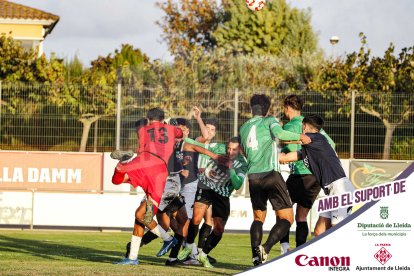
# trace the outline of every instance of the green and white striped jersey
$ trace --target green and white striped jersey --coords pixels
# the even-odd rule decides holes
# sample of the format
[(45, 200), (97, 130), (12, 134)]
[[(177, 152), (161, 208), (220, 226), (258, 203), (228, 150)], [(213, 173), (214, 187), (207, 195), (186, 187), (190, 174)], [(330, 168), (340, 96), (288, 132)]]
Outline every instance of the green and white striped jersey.
[[(212, 143), (206, 144), (197, 142), (196, 146), (197, 145), (206, 149), (217, 154), (225, 154), (226, 152), (226, 147), (224, 144), (216, 143)], [(203, 154), (199, 154), (198, 163), (198, 167), (199, 171), (201, 168), (201, 171), (206, 168), (207, 165), (211, 158), (208, 156)]]
[[(217, 164), (215, 161), (210, 159), (205, 168), (205, 172), (199, 175), (199, 179), (202, 184), (213, 190), (220, 195), (225, 197), (229, 197), (235, 188), (232, 182), (232, 179), (230, 171), (228, 168)], [(240, 178), (244, 180), (247, 170), (247, 163), (245, 159), (242, 155), (239, 155), (236, 160), (233, 161), (233, 169), (235, 174)]]
[(274, 140), (274, 138), (281, 140), (291, 141), (300, 139), (300, 134), (283, 130), (276, 118), (272, 116), (265, 117), (261, 116), (255, 116), (245, 123), (244, 123), (240, 129), (240, 134), (242, 146), (248, 162), (248, 174), (275, 171), (280, 172), (280, 167), (278, 159), (278, 149), (277, 144)]
[[(243, 182), (247, 171), (247, 163), (245, 158), (240, 154), (233, 162), (233, 169), (229, 169), (225, 166), (219, 165), (213, 160), (209, 157), (202, 173), (199, 174), (199, 188), (201, 185), (202, 188), (211, 189), (222, 196), (229, 197), (235, 188), (239, 189)], [(207, 149), (216, 154), (226, 154), (226, 145), (217, 143), (214, 147), (209, 148)], [(206, 145), (190, 139), (186, 138), (185, 142), (194, 144), (200, 146)]]

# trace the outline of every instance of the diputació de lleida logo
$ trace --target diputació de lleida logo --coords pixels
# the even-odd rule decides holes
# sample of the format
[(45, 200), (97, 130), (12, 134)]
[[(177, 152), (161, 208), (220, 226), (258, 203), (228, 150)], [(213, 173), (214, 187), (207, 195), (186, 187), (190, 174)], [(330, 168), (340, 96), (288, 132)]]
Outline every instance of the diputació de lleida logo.
[(381, 206), (380, 209), (380, 217), (383, 219), (387, 219), (389, 215), (388, 210), (388, 206), (384, 207)]

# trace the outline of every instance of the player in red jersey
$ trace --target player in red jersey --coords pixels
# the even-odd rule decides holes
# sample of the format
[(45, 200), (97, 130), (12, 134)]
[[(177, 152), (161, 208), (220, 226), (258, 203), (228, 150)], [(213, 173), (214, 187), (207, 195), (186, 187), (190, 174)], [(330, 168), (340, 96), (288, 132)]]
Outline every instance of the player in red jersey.
[[(153, 108), (147, 112), (148, 125), (142, 127), (138, 130), (139, 144), (138, 155), (130, 161), (128, 159), (132, 156), (127, 153), (118, 151), (110, 156), (120, 161), (115, 169), (112, 182), (117, 185), (123, 183), (128, 183), (135, 187), (140, 186), (146, 194), (147, 200), (142, 202), (136, 211), (134, 229), (131, 241), (131, 249), (128, 257), (115, 264), (124, 265), (138, 265), (138, 252), (145, 227), (164, 240), (164, 245), (156, 256), (161, 256), (165, 254), (177, 243), (176, 239), (172, 237), (152, 219), (154, 213), (156, 213), (163, 193), (168, 173), (168, 165), (169, 160), (172, 156), (175, 138), (182, 138), (182, 130), (177, 127), (169, 125), (163, 123), (164, 117), (164, 111), (158, 108)], [(154, 205), (154, 209), (152, 213), (152, 205)]]

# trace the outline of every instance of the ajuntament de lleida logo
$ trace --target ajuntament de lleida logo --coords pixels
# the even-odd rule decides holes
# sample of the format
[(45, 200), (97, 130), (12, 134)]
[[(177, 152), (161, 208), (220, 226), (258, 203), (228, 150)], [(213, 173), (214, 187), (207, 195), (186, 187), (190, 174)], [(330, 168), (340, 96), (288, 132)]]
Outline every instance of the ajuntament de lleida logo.
[(380, 217), (383, 219), (387, 219), (389, 215), (388, 210), (388, 206), (386, 207), (382, 207), (381, 205), (380, 210)]

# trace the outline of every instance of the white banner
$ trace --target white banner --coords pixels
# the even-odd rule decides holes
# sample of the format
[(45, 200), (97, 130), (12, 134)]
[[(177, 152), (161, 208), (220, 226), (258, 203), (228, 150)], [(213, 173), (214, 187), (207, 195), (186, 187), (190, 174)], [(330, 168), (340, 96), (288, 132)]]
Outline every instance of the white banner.
[(413, 231), (414, 215), (410, 203), (414, 195), (414, 164), (411, 164), (395, 181), (381, 185), (375, 189), (371, 187), (365, 191), (359, 190), (349, 200), (356, 202), (366, 198), (365, 204), (344, 221), (300, 247), (262, 265), (240, 274), (243, 275), (274, 275), (274, 273), (283, 274), (331, 275), (336, 272), (342, 273), (346, 272), (350, 275), (412, 275), (414, 261), (411, 254), (414, 243)]

